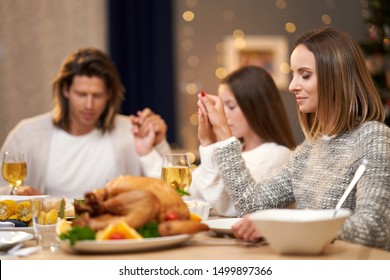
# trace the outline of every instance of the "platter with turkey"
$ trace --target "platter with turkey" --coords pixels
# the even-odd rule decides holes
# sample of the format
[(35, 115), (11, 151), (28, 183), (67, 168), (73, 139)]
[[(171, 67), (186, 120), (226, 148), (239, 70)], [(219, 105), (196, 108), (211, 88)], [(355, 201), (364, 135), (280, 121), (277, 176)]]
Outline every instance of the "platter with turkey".
[(57, 232), (61, 246), (64, 250), (74, 252), (103, 253), (126, 252), (157, 249), (178, 245), (188, 240), (196, 233), (209, 230), (208, 226), (202, 222), (198, 216), (190, 212), (187, 205), (177, 191), (159, 179), (130, 176), (121, 176), (106, 184), (104, 188), (96, 189), (84, 195), (83, 202), (74, 205), (77, 216), (72, 222), (64, 220), (60, 221), (57, 226)]

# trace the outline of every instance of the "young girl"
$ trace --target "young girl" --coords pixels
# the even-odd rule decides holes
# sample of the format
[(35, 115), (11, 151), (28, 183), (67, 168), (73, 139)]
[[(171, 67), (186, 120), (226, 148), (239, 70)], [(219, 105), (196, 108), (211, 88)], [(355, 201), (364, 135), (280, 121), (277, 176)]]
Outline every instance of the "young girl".
[[(245, 66), (231, 73), (219, 84), (218, 95), (222, 100), (227, 121), (233, 135), (240, 140), (240, 150), (246, 166), (254, 178), (258, 180), (277, 170), (287, 162), (290, 155), (290, 149), (295, 149), (295, 143), (286, 113), (278, 90), (270, 74), (262, 68), (255, 66)], [(234, 204), (226, 190), (213, 153), (213, 145), (209, 145), (208, 137), (199, 130), (201, 165), (193, 171), (192, 182), (190, 189), (191, 196), (187, 199), (194, 200), (208, 201), (217, 215), (226, 216), (237, 216)]]

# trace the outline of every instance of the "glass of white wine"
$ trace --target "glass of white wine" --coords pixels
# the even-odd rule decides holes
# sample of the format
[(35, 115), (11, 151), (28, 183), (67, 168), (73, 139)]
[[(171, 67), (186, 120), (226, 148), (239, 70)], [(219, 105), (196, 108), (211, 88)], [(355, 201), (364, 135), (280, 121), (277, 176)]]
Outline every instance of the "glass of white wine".
[(4, 153), (2, 163), (2, 175), (5, 180), (9, 183), (11, 190), (11, 195), (16, 195), (18, 187), (22, 184), (27, 174), (27, 166), (25, 157), (24, 152), (20, 151), (8, 151)]
[(192, 178), (191, 169), (191, 165), (188, 153), (181, 153), (179, 154), (165, 154), (163, 157), (162, 170), (161, 175), (161, 179), (170, 185), (171, 187), (179, 192), (179, 194), (188, 194), (187, 192), (191, 184)]

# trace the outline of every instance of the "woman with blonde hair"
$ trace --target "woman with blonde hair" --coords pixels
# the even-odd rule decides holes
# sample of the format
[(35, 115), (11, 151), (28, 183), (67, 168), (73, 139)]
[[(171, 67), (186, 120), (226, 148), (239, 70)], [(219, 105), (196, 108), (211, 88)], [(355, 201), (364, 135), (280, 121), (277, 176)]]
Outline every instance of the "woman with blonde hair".
[[(240, 216), (262, 209), (286, 207), (294, 202), (299, 209), (333, 209), (349, 184), (357, 168), (365, 158), (368, 162), (368, 168), (342, 206), (351, 210), (352, 214), (344, 223), (337, 235), (337, 239), (390, 250), (390, 130), (384, 123), (384, 111), (381, 101), (365, 63), (365, 59), (359, 46), (348, 34), (331, 28), (318, 29), (300, 36), (291, 55), (291, 65), (292, 79), (288, 89), (295, 95), (301, 124), (307, 139), (295, 149), (287, 165), (272, 177), (257, 181), (246, 170), (239, 152), (240, 142), (232, 136), (226, 121), (220, 99), (206, 95), (199, 95), (200, 119), (206, 118), (214, 130), (209, 135), (209, 139), (217, 139), (215, 151), (218, 165), (228, 192)], [(244, 219), (232, 227), (237, 237), (247, 239), (257, 238), (262, 234), (256, 231), (249, 219)], [(201, 121), (199, 130), (210, 131), (207, 127)]]

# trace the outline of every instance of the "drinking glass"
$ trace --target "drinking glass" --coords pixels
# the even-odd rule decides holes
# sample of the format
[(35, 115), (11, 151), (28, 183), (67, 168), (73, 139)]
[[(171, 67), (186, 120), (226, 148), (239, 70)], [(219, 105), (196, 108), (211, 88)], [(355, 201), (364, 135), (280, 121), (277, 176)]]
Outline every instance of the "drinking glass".
[(22, 184), (27, 174), (27, 166), (25, 158), (24, 152), (20, 151), (6, 151), (3, 156), (2, 165), (2, 175), (5, 180), (9, 183), (11, 190), (11, 195), (16, 195), (18, 187)]
[(47, 249), (53, 252), (57, 250), (60, 245), (57, 237), (56, 228), (61, 216), (61, 204), (65, 205), (65, 201), (64, 198), (47, 196), (42, 198), (31, 198), (32, 213), (33, 227), (37, 243), (39, 245), (44, 249)]
[(167, 183), (176, 190), (182, 190), (186, 192), (188, 190), (192, 180), (191, 165), (188, 154), (184, 153), (178, 154), (165, 154), (163, 157), (162, 170), (161, 175), (161, 179)]

